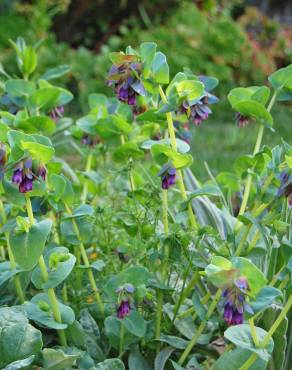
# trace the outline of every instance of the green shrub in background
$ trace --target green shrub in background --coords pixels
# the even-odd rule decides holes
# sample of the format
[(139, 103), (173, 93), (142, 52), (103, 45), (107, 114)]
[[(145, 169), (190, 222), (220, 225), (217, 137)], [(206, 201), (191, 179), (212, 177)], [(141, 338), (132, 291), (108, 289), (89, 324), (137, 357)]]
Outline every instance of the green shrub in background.
[[(234, 125), (233, 114), (224, 96), (228, 90), (237, 84), (244, 86), (259, 83), (264, 80), (265, 70), (255, 63), (253, 58), (255, 54), (254, 46), (244, 29), (249, 24), (246, 18), (240, 25), (230, 17), (231, 3), (219, 13), (214, 6), (207, 12), (200, 11), (191, 1), (180, 1), (176, 12), (160, 16), (159, 20), (148, 18), (146, 12), (140, 17), (131, 17), (123, 22), (116, 33), (111, 36), (96, 54), (82, 45), (75, 49), (66, 43), (57, 41), (52, 28), (54, 17), (68, 11), (69, 0), (37, 0), (28, 5), (15, 1), (2, 3), (0, 22), (0, 62), (4, 62), (10, 75), (16, 74), (16, 65), (12, 62), (13, 52), (7, 38), (16, 38), (18, 31), (32, 44), (44, 38), (42, 47), (39, 51), (39, 76), (48, 68), (52, 68), (57, 64), (70, 66), (70, 72), (64, 79), (55, 81), (60, 85), (67, 88), (74, 93), (75, 99), (69, 105), (70, 115), (75, 116), (86, 110), (88, 94), (97, 92), (111, 94), (110, 90), (104, 83), (104, 77), (108, 70), (108, 52), (124, 49), (129, 44), (135, 47), (144, 41), (155, 40), (166, 55), (172, 67), (172, 75), (186, 67), (198, 74), (213, 75), (221, 81), (217, 93), (222, 98), (219, 104), (214, 107), (214, 114), (207, 125), (193, 132), (194, 155), (198, 173), (203, 177), (207, 177), (203, 162), (207, 161), (211, 169), (216, 168), (216, 172), (224, 169), (226, 161), (232, 165), (235, 158), (246, 151), (246, 146), (252, 146), (255, 130), (251, 128), (245, 141), (241, 140), (247, 133), (235, 134), (237, 130)], [(271, 145), (280, 143), (282, 136), (289, 141), (290, 133), (287, 127), (288, 108), (279, 107), (275, 117), (277, 132), (268, 134), (267, 140)], [(263, 63), (267, 57), (264, 50), (260, 49), (256, 51), (257, 60)], [(270, 46), (269, 60), (273, 60), (272, 49), (281, 47), (284, 53), (288, 51), (284, 44)], [(216, 142), (217, 136), (221, 137), (220, 143)], [(274, 26), (273, 33), (278, 32)], [(205, 147), (211, 148), (207, 153)]]

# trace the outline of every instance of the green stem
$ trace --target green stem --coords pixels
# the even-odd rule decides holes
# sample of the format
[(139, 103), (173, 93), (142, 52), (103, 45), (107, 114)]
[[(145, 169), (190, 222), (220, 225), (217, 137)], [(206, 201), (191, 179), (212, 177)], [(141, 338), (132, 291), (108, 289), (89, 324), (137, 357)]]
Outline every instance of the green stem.
[[(241, 215), (245, 212), (247, 205), (251, 188), (252, 182), (252, 175), (248, 174), (246, 181), (243, 199), (242, 202), (239, 213), (239, 215)], [(258, 133), (257, 138), (254, 149), (253, 154), (254, 155), (258, 153), (260, 149), (262, 141), (264, 130), (264, 125), (261, 124)], [(270, 112), (275, 101), (278, 93), (278, 89), (277, 91), (276, 89), (271, 99), (267, 108), (267, 111)]]
[[(157, 294), (156, 292), (157, 299), (157, 303), (156, 322), (156, 326), (155, 335), (155, 339), (158, 340), (160, 339), (161, 326), (161, 322), (163, 305), (163, 294), (161, 290), (159, 289), (157, 289)], [(160, 348), (159, 344), (158, 346), (157, 344), (157, 350), (159, 353)]]
[(188, 296), (192, 290), (193, 290), (195, 285), (198, 281), (199, 279), (199, 275), (196, 273), (195, 273), (189, 282), (187, 286), (183, 289), (182, 290), (180, 296), (174, 309), (174, 315), (172, 321), (173, 322), (174, 322), (176, 318), (180, 308), (184, 301)]
[(253, 364), (257, 359), (257, 357), (256, 353), (253, 353), (243, 365), (239, 370), (248, 370)]
[[(72, 219), (72, 223), (76, 236), (79, 241), (79, 245), (81, 254), (84, 264), (87, 268), (87, 272), (89, 281), (92, 288), (95, 299), (99, 307), (101, 314), (104, 314), (104, 308), (103, 303), (100, 296), (94, 277), (88, 258), (84, 245), (82, 241), (79, 229), (75, 219), (73, 217)], [(65, 207), (69, 215), (72, 215), (72, 211), (65, 203)]]
[[(172, 116), (171, 112), (167, 112), (166, 115), (167, 122), (168, 126), (168, 130), (171, 143), (171, 145), (174, 151), (177, 151), (177, 144), (176, 140), (175, 133)], [(183, 179), (183, 175), (181, 170), (177, 171), (178, 176), (177, 181), (183, 200), (187, 200), (187, 195)], [(188, 212), (189, 220), (191, 227), (195, 229), (196, 230), (198, 229), (198, 225), (190, 202), (188, 205)], [(159, 86), (159, 91), (161, 98), (164, 103), (167, 103), (167, 99), (161, 86)]]
[[(168, 232), (169, 232), (168, 215), (168, 194), (167, 190), (162, 190), (162, 216), (165, 236), (167, 236)], [(163, 281), (167, 281), (167, 270), (169, 255), (169, 246), (167, 242), (165, 243), (164, 252), (164, 256), (162, 270), (162, 275)]]
[(255, 328), (254, 319), (252, 318), (250, 318), (249, 321), (250, 328), (252, 337), (256, 348), (257, 347), (259, 346), (259, 340), (257, 336)]
[[(19, 275), (14, 275), (13, 279), (15, 287), (16, 293), (21, 304), (25, 303), (25, 297), (20, 280)], [(14, 256), (11, 248), (9, 236), (9, 231), (4, 233), (6, 240), (8, 256), (10, 263), (10, 269), (13, 270), (17, 268)], [(0, 201), (0, 211), (3, 223), (3, 225), (6, 224), (7, 220), (5, 209), (1, 198)]]
[[(84, 183), (84, 186), (83, 191), (81, 196), (81, 200), (82, 204), (85, 204), (87, 199), (88, 191), (88, 180), (86, 179)], [(90, 151), (87, 157), (85, 172), (87, 173), (91, 170), (92, 164), (93, 155), (92, 151)]]
[(182, 365), (195, 345), (196, 345), (198, 339), (203, 332), (206, 326), (209, 319), (213, 313), (216, 307), (222, 293), (221, 289), (218, 289), (216, 294), (211, 304), (210, 305), (205, 318), (201, 323), (195, 334), (184, 351), (179, 359), (178, 364)]
[(120, 323), (121, 323), (120, 331), (120, 335), (119, 352), (119, 357), (121, 357), (123, 352), (124, 345), (124, 341), (125, 329), (123, 321), (121, 319)]
[[(55, 293), (54, 289), (50, 288), (47, 292), (51, 305), (54, 317), (57, 322), (62, 323), (62, 321), (58, 303)], [(48, 272), (46, 266), (43, 255), (41, 255), (38, 262), (39, 264), (41, 274), (44, 282), (47, 282), (49, 278)], [(31, 227), (34, 223), (34, 220), (32, 207), (29, 195), (26, 192), (25, 196), (26, 202), (27, 215), (28, 213), (29, 220)], [(60, 342), (61, 345), (66, 347), (67, 346), (67, 342), (66, 337), (64, 330), (57, 330)]]
[[(275, 332), (281, 323), (285, 318), (288, 312), (292, 305), (292, 295), (290, 295), (290, 296), (278, 317), (264, 338), (262, 342), (259, 346), (261, 348), (265, 348), (269, 342)], [(248, 358), (248, 359), (239, 370), (248, 370), (252, 364), (256, 361), (257, 357), (255, 353)]]

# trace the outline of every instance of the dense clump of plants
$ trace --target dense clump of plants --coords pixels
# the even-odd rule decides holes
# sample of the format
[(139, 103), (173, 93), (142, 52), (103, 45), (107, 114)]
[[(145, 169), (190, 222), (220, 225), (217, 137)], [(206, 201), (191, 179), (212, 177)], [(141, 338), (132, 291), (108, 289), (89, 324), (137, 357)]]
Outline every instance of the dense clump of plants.
[[(191, 129), (200, 130), (200, 125), (205, 125), (217, 99), (215, 93), (218, 82), (214, 77), (197, 76), (187, 68), (169, 81), (169, 69), (165, 55), (151, 42), (141, 44), (139, 51), (128, 47), (125, 52), (109, 54), (112, 63), (105, 82), (114, 89), (114, 99), (95, 93), (88, 97), (89, 113), (75, 121), (67, 117), (66, 105), (74, 98), (68, 90), (54, 85), (52, 81), (69, 71), (63, 66), (37, 73), (37, 45), (29, 47), (21, 37), (14, 44), (20, 76), (11, 76), (3, 69), (4, 80), (0, 116), (1, 221), (0, 270), (0, 369), (125, 369), (154, 370), (173, 369), (288, 369), (291, 364), (291, 307), (292, 237), (291, 233), (292, 177), (292, 147), (283, 140), (282, 145), (270, 148), (262, 144), (264, 130), (273, 130), (273, 105), (292, 99), (292, 65), (278, 70), (269, 77), (269, 85), (233, 88), (228, 95), (239, 129), (249, 130), (249, 125), (259, 125), (253, 153), (238, 158), (233, 169), (214, 176), (207, 167), (210, 179), (202, 185), (188, 168), (193, 162), (189, 145)], [(56, 155), (56, 148), (65, 143), (72, 153), (68, 160)], [(76, 169), (77, 155), (84, 164), (84, 170)]]

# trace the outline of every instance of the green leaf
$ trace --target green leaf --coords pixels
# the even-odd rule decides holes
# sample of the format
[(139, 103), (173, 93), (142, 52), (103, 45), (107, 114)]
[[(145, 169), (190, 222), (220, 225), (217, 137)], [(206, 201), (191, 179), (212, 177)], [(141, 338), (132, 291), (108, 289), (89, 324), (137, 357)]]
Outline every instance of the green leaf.
[[(146, 150), (150, 150), (153, 145), (160, 144), (170, 146), (171, 144), (171, 140), (169, 139), (163, 139), (161, 140), (147, 140), (143, 142), (140, 146), (142, 149)], [(190, 147), (189, 144), (184, 141), (180, 139), (176, 139), (177, 144), (177, 148), (178, 152), (182, 153), (182, 154), (186, 153), (190, 151)]]
[(156, 52), (152, 64), (152, 71), (153, 77), (155, 82), (159, 84), (167, 84), (169, 81), (169, 67), (167, 63), (166, 57), (163, 53), (159, 52)]
[(241, 257), (234, 257), (231, 259), (233, 267), (240, 270), (240, 274), (246, 278), (248, 282), (250, 290), (250, 294), (254, 296), (264, 287), (266, 283), (266, 279), (264, 275), (252, 262), (245, 258)]
[(40, 89), (36, 91), (31, 95), (29, 99), (29, 103), (34, 107), (46, 112), (51, 110), (58, 105), (59, 98), (61, 94), (61, 93), (60, 89), (53, 87), (46, 87)]
[(140, 45), (140, 48), (141, 56), (143, 63), (143, 74), (145, 78), (148, 78), (150, 73), (152, 63), (156, 52), (157, 44), (152, 42), (145, 42)]
[(128, 363), (129, 370), (138, 370), (136, 369), (143, 370), (150, 370), (150, 367), (147, 361), (146, 360), (139, 351), (138, 345), (137, 347), (132, 348), (129, 356)]
[(21, 68), (24, 75), (24, 76), (28, 77), (36, 68), (37, 64), (37, 56), (36, 52), (34, 48), (30, 46), (27, 46), (22, 54), (22, 66)]
[(164, 370), (166, 362), (174, 351), (174, 348), (170, 347), (165, 347), (167, 348), (162, 349), (156, 356), (154, 364), (154, 370)]
[(123, 117), (116, 115), (111, 115), (111, 119), (114, 126), (117, 131), (118, 132), (122, 134), (128, 134), (132, 131), (132, 127)]
[(60, 66), (53, 68), (47, 70), (40, 78), (40, 79), (45, 80), (50, 80), (55, 79), (61, 77), (69, 72), (70, 72), (71, 68), (69, 65), (60, 65)]
[(20, 360), (15, 361), (6, 366), (3, 370), (14, 370), (26, 368), (34, 361), (35, 357), (35, 355), (32, 355), (28, 357), (28, 358)]
[(188, 154), (182, 154), (175, 151), (169, 146), (160, 144), (156, 144), (151, 146), (151, 152), (155, 160), (156, 161), (161, 165), (165, 164), (166, 162), (171, 161), (173, 166), (177, 169), (182, 169), (182, 168), (190, 166), (192, 164), (193, 160), (192, 156)]
[(291, 64), (286, 67), (280, 69), (276, 71), (271, 75), (268, 78), (271, 84), (275, 89), (282, 88), (287, 88), (287, 90), (292, 90), (292, 64)]
[[(246, 349), (237, 348), (233, 350), (232, 351), (224, 352), (220, 357), (214, 364), (212, 370), (219, 370), (236, 369), (240, 369), (240, 368), (249, 358), (252, 354), (252, 352), (251, 351)], [(265, 370), (267, 366), (267, 362), (260, 358), (258, 358), (249, 368), (249, 370)]]
[(132, 310), (131, 313), (122, 320), (125, 327), (130, 333), (137, 337), (141, 338), (145, 335), (146, 331), (146, 326), (145, 322), (143, 318), (137, 310)]
[(45, 164), (51, 160), (54, 154), (54, 148), (39, 143), (33, 142), (32, 142), (25, 141), (21, 142), (21, 148), (29, 153), (32, 158), (33, 159), (37, 160), (44, 164)]
[(42, 347), (42, 336), (41, 332), (28, 323), (23, 307), (16, 306), (14, 307), (4, 307), (0, 308), (0, 367), (2, 370), (6, 366), (18, 360), (24, 360), (31, 356), (38, 354)]
[(255, 300), (250, 302), (250, 305), (253, 310), (255, 314), (262, 311), (268, 307), (273, 303), (274, 303), (275, 299), (281, 296), (282, 296), (282, 292), (280, 290), (270, 286), (264, 286), (258, 293), (256, 297), (255, 296)]
[(91, 370), (125, 370), (125, 367), (123, 363), (120, 359), (108, 359), (100, 363), (99, 363)]
[(136, 142), (130, 141), (126, 143), (121, 145), (114, 151), (113, 156), (114, 160), (117, 162), (122, 162), (127, 161), (130, 157), (133, 158), (142, 158), (144, 155), (144, 151), (140, 150)]
[(5, 89), (13, 103), (17, 105), (22, 107), (26, 104), (26, 100), (28, 99), (30, 95), (34, 93), (35, 89), (35, 87), (34, 83), (28, 81), (17, 79), (12, 79), (7, 81), (5, 85)]
[(217, 185), (213, 184), (206, 184), (200, 188), (190, 193), (189, 198), (188, 196), (188, 201), (196, 197), (201, 196), (214, 196), (219, 197), (217, 196), (222, 196), (222, 192), (220, 188)]
[(24, 304), (26, 312), (30, 320), (37, 322), (49, 328), (58, 330), (61, 329), (65, 329), (74, 322), (75, 318), (74, 311), (70, 307), (65, 305), (58, 301), (58, 305), (61, 316), (62, 323), (57, 322), (54, 318), (53, 311), (51, 305), (51, 301), (46, 293), (41, 293), (34, 296), (31, 301)]
[(11, 269), (11, 267), (10, 262), (3, 262), (1, 263), (0, 264), (0, 287), (7, 281), (9, 280), (15, 275), (21, 271), (19, 268)]
[(180, 82), (176, 85), (176, 89), (180, 97), (187, 97), (188, 101), (191, 102), (191, 101), (199, 99), (203, 95), (205, 90), (204, 87), (203, 83), (200, 82), (196, 80), (185, 80), (181, 82)]
[(66, 181), (64, 177), (65, 176), (54, 174), (56, 173), (50, 173), (49, 171), (48, 177), (48, 181), (49, 187), (51, 191), (50, 196), (52, 196), (57, 203), (62, 198), (66, 188)]
[[(45, 282), (43, 282), (42, 275), (38, 265), (34, 270), (31, 279), (36, 288), (46, 290), (50, 288), (55, 288), (67, 278), (73, 269), (76, 261), (76, 257), (70, 253), (69, 253), (67, 248), (63, 247), (57, 247), (49, 250), (45, 257), (46, 265), (50, 267), (48, 270), (48, 280)], [(54, 256), (56, 263), (50, 266), (50, 261)]]
[(76, 362), (77, 359), (81, 357), (82, 353), (82, 352), (77, 350), (71, 351), (66, 350), (66, 352), (62, 349), (58, 349), (46, 348), (42, 351), (43, 359), (43, 364), (45, 369), (48, 370), (59, 370), (68, 369), (72, 367)]
[[(249, 324), (242, 324), (240, 325), (232, 326), (227, 329), (224, 333), (224, 337), (234, 344), (239, 348), (243, 349), (247, 349), (257, 354), (261, 358), (265, 361), (268, 361), (272, 352), (274, 347), (274, 343), (272, 339), (270, 339), (266, 347), (263, 349), (255, 347), (251, 333)], [(258, 327), (255, 327), (255, 331), (259, 342), (262, 342), (267, 333), (266, 331)]]
[(233, 108), (242, 115), (245, 116), (254, 118), (256, 120), (262, 124), (268, 127), (272, 127), (273, 125), (273, 118), (269, 112), (259, 103), (257, 101), (249, 100), (245, 100), (247, 101), (242, 101), (238, 103), (234, 104)]
[(51, 118), (44, 116), (36, 116), (32, 117), (29, 117), (28, 119), (20, 121), (17, 127), (23, 130), (27, 133), (40, 133), (46, 135), (50, 135), (54, 132), (56, 128), (56, 124), (55, 123)]
[(232, 107), (235, 109), (235, 105), (239, 103), (239, 102), (250, 101), (250, 100), (255, 101), (259, 103), (263, 106), (265, 106), (268, 100), (270, 95), (270, 91), (268, 87), (264, 86), (252, 86), (246, 88), (240, 87), (232, 89), (228, 95), (228, 99)]
[(116, 296), (116, 289), (120, 286), (124, 284), (129, 283), (135, 286), (146, 285), (149, 279), (152, 278), (152, 274), (144, 267), (140, 266), (132, 266), (122, 271), (118, 274), (110, 277), (106, 283), (104, 287), (104, 291), (111, 297)]
[(46, 241), (51, 230), (52, 225), (52, 221), (48, 219), (34, 224), (27, 233), (24, 232), (18, 233), (16, 228), (10, 233), (9, 237), (12, 251), (16, 261), (19, 266), (24, 270), (31, 270), (37, 263), (39, 258), (42, 254), (45, 246)]

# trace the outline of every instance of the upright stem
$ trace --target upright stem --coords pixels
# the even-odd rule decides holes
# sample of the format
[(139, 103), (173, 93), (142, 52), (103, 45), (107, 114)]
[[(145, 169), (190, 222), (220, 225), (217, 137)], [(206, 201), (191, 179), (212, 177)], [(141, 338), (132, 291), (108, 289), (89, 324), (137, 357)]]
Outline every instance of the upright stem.
[[(160, 338), (161, 326), (161, 322), (163, 306), (163, 294), (162, 290), (158, 289), (157, 289), (156, 293), (157, 303), (156, 323), (155, 338), (155, 339), (159, 340)], [(161, 346), (157, 345), (157, 351), (159, 352), (160, 347)]]
[[(239, 215), (241, 215), (245, 212), (251, 188), (252, 182), (252, 175), (249, 173), (246, 180), (245, 188), (242, 203), (239, 211)], [(258, 153), (260, 149), (264, 131), (264, 125), (261, 124), (258, 133), (257, 138), (254, 149), (253, 154), (254, 155)], [(267, 111), (270, 112), (275, 101), (278, 93), (278, 89), (277, 91), (276, 89), (271, 99), (267, 108)]]
[(124, 344), (125, 329), (124, 325), (123, 320), (121, 320), (120, 335), (119, 352), (119, 356), (121, 357), (123, 352)]
[[(271, 338), (283, 320), (290, 309), (292, 305), (292, 295), (290, 295), (290, 296), (278, 317), (266, 335), (263, 340), (259, 345), (260, 348), (265, 348), (269, 342)], [(243, 365), (239, 370), (248, 370), (257, 359), (257, 356), (254, 352)]]
[[(25, 297), (21, 284), (19, 277), (19, 275), (14, 275), (13, 279), (15, 287), (16, 293), (21, 304), (25, 303)], [(9, 232), (5, 232), (4, 234), (6, 239), (8, 256), (10, 263), (10, 269), (13, 270), (17, 268), (14, 256), (10, 245)], [(7, 220), (7, 219), (2, 199), (0, 199), (0, 211), (3, 223), (4, 224), (6, 224)]]
[[(79, 245), (81, 254), (84, 264), (87, 268), (87, 272), (89, 281), (91, 285), (95, 299), (99, 307), (101, 314), (105, 313), (104, 312), (104, 308), (103, 303), (100, 296), (94, 277), (88, 258), (84, 245), (82, 241), (79, 229), (75, 219), (73, 217), (72, 219), (72, 223), (76, 236), (79, 241)], [(65, 204), (66, 209), (68, 214), (72, 216), (72, 212), (70, 208)]]
[[(47, 292), (51, 305), (54, 317), (57, 322), (62, 323), (61, 313), (60, 312), (58, 302), (53, 288), (49, 288)], [(38, 262), (43, 281), (46, 282), (48, 281), (49, 277), (46, 265), (44, 259), (43, 255), (41, 255)], [(26, 192), (25, 196), (26, 200), (26, 207), (29, 220), (31, 227), (34, 223), (34, 219), (32, 207), (29, 195)], [(67, 346), (67, 342), (66, 337), (64, 330), (57, 330), (60, 342), (61, 345), (66, 347)]]
[[(88, 181), (86, 178), (84, 185), (83, 191), (81, 196), (81, 200), (82, 204), (85, 204), (87, 199), (88, 191)], [(88, 172), (91, 170), (93, 155), (92, 151), (90, 151), (87, 157), (85, 172), (87, 173)]]
[[(168, 125), (168, 130), (171, 143), (173, 150), (177, 151), (177, 144), (176, 140), (175, 133), (172, 116), (171, 112), (167, 112), (166, 117)], [(187, 201), (187, 195), (183, 179), (183, 175), (181, 170), (178, 170), (178, 177), (177, 182), (183, 199)], [(198, 228), (197, 222), (192, 208), (191, 203), (189, 203), (188, 206), (188, 212), (189, 220), (191, 227), (197, 230)], [(167, 103), (167, 99), (161, 86), (159, 86), (159, 91), (161, 98), (164, 103)]]
[[(156, 324), (155, 337), (158, 341), (160, 337), (161, 327), (161, 322), (163, 307), (163, 291), (159, 289), (158, 289), (156, 294), (157, 300)], [(164, 229), (164, 233), (166, 237), (169, 231), (168, 216), (168, 191), (164, 188), (162, 191), (162, 217)], [(169, 246), (166, 242), (164, 250), (164, 257), (162, 267), (162, 278), (165, 282), (167, 279), (167, 270), (169, 254)], [(160, 345), (157, 345), (157, 350), (159, 353), (160, 347)]]
[(198, 339), (203, 332), (206, 326), (209, 319), (213, 313), (216, 307), (222, 293), (221, 289), (218, 289), (216, 294), (211, 304), (210, 305), (205, 318), (201, 323), (195, 334), (184, 351), (179, 359), (178, 364), (182, 365), (195, 345), (197, 344)]

